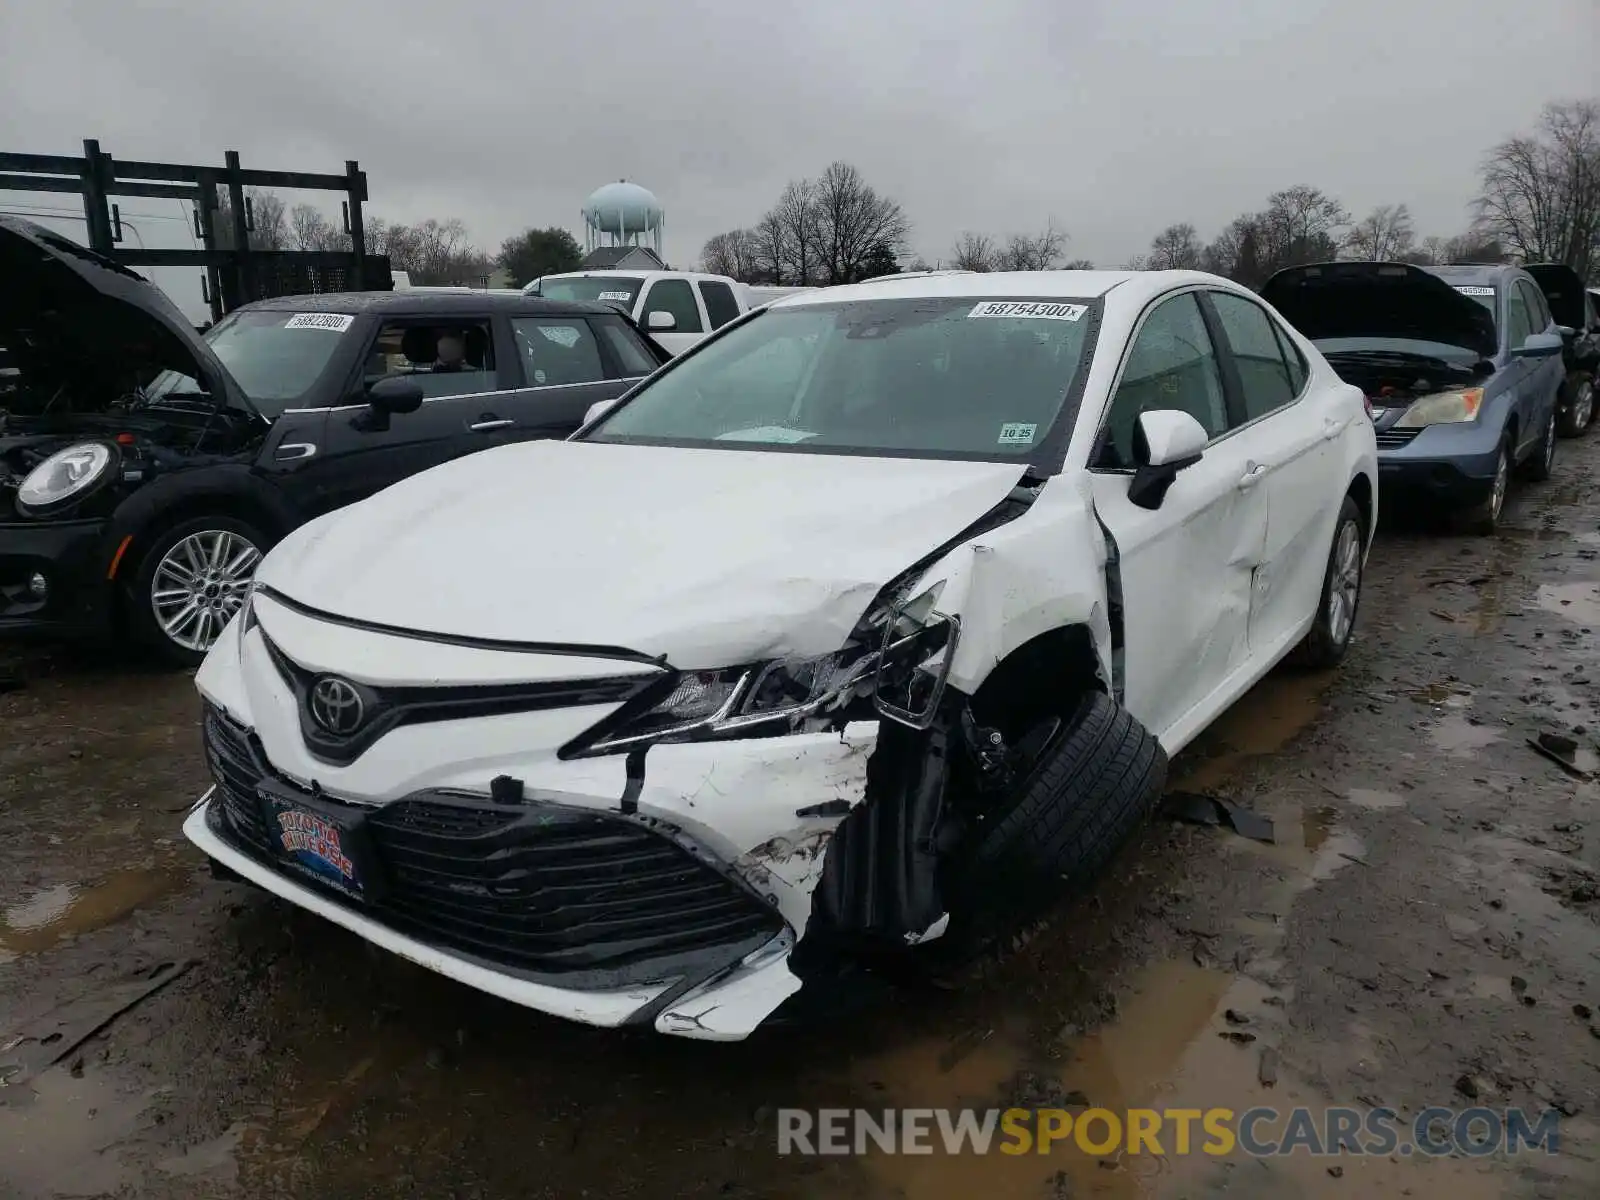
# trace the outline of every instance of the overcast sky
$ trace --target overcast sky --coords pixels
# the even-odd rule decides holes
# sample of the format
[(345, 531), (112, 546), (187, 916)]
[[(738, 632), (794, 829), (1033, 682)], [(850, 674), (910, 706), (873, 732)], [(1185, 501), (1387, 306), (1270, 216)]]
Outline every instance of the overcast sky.
[[(1002, 233), (1056, 221), (1071, 233), (1070, 254), (1115, 266), (1143, 248), (1162, 225), (1192, 220), (1204, 238), (1281, 186), (1306, 182), (1331, 192), (1358, 214), (1379, 203), (1407, 202), (1423, 235), (1461, 232), (1483, 150), (1530, 125), (1548, 99), (1600, 94), (1600, 2), (1549, 0), (1519, 5), (1447, 0), (920, 0), (499, 1), (170, 0), (137, 4), (72, 0), (0, 0), (0, 150), (76, 154), (87, 136), (118, 158), (220, 163), (225, 149), (240, 150), (245, 166), (335, 172), (353, 157), (369, 172), (372, 211), (392, 220), (460, 216), (485, 248), (526, 225), (562, 224), (581, 234), (579, 207), (592, 188), (622, 176), (653, 189), (665, 208), (668, 258), (690, 266), (707, 235), (757, 220), (787, 181), (845, 158), (909, 212), (915, 253), (937, 260), (964, 228)], [(188, 245), (176, 202), (123, 201), (147, 244)], [(0, 196), (0, 204), (76, 205), (76, 198)]]

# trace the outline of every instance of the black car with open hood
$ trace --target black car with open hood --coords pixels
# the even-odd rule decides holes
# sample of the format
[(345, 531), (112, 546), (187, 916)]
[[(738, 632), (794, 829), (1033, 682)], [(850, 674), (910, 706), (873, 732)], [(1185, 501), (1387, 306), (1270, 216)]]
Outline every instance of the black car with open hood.
[(238, 308), (201, 336), (162, 291), (131, 270), (35, 223), (0, 215), (0, 634), (128, 634), (178, 663), (197, 663), (241, 604), (260, 555), (294, 526), (441, 462), (507, 441), (568, 435), (596, 402), (617, 398), (667, 357), (628, 318), (607, 305), (568, 303), (497, 293), (359, 293), (275, 298)]
[(1523, 268), (1537, 283), (1545, 296), (1554, 319), (1560, 327), (1563, 340), (1563, 363), (1567, 373), (1561, 400), (1563, 432), (1575, 437), (1586, 432), (1593, 419), (1595, 377), (1600, 371), (1600, 305), (1575, 269), (1560, 263), (1528, 264)]
[(1270, 277), (1259, 294), (1311, 341), (1351, 338), (1394, 338), (1445, 344), (1473, 351), (1482, 358), (1493, 358), (1498, 344), (1493, 314), (1436, 276), (1411, 264), (1379, 262), (1328, 262), (1285, 268)]

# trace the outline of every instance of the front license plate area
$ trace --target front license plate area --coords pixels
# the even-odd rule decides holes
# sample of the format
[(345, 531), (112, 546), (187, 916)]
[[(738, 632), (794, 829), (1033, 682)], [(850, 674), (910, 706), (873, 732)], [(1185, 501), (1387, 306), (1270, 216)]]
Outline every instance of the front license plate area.
[(368, 849), (364, 814), (345, 805), (339, 805), (291, 791), (266, 780), (258, 786), (258, 794), (275, 849), (281, 858), (355, 898), (372, 899), (376, 878)]

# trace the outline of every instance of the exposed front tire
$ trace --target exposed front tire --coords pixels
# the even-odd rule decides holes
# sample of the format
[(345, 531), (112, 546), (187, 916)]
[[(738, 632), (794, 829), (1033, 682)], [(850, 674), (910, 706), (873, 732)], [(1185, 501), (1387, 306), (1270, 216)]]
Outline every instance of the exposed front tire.
[(1567, 403), (1560, 413), (1558, 431), (1562, 437), (1581, 437), (1588, 429), (1593, 420), (1594, 408), (1593, 377), (1585, 372), (1578, 372), (1569, 377), (1565, 385), (1568, 395)]
[(1353, 498), (1347, 495), (1340, 509), (1326, 567), (1317, 614), (1310, 630), (1295, 651), (1294, 660), (1301, 665), (1316, 669), (1333, 668), (1343, 659), (1352, 638), (1360, 596), (1364, 558), (1364, 532), (1360, 511)]
[(1107, 695), (1092, 691), (1046, 745), (1004, 809), (982, 825), (955, 892), (952, 921), (965, 932), (960, 940), (972, 949), (1039, 916), (1060, 899), (1091, 881), (1151, 811), (1165, 784), (1168, 757), (1156, 738)]
[(1481, 536), (1493, 535), (1496, 531), (1502, 514), (1511, 472), (1511, 442), (1508, 434), (1502, 441), (1497, 460), (1496, 472), (1489, 495), (1482, 501), (1460, 514), (1459, 521), (1464, 531)]
[(140, 645), (175, 666), (197, 666), (242, 604), (255, 569), (269, 541), (259, 529), (235, 517), (218, 515), (187, 520), (162, 530), (151, 540), (132, 578), (129, 615), (132, 633)]

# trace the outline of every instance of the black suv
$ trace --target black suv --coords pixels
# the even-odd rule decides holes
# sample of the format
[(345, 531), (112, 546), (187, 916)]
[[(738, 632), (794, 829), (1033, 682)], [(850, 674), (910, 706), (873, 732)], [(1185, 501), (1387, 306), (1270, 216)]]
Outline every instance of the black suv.
[(487, 292), (383, 292), (279, 298), (243, 306), (200, 336), (163, 294), (141, 276), (36, 224), (0, 216), (0, 634), (125, 632), (179, 664), (197, 663), (240, 605), (260, 554), (297, 525), (441, 462), (504, 442), (568, 436), (596, 403), (617, 398), (669, 357), (614, 307)]

